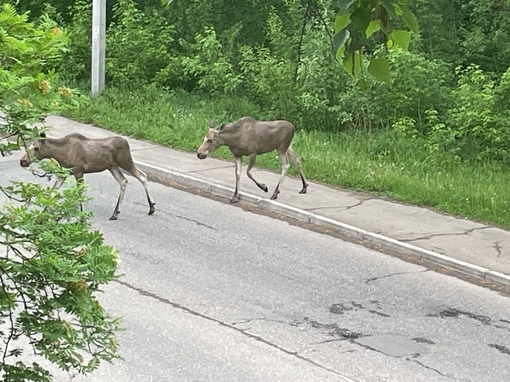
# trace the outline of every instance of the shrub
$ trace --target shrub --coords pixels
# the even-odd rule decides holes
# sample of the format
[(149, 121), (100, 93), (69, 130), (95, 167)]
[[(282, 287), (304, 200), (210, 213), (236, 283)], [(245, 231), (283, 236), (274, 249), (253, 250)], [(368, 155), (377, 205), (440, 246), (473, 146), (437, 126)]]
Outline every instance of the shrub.
[(161, 15), (154, 10), (150, 14), (146, 14), (137, 8), (133, 0), (119, 0), (114, 8), (114, 14), (117, 21), (109, 25), (107, 33), (107, 39), (106, 70), (108, 78), (115, 84), (131, 85), (135, 82), (149, 83), (154, 81), (159, 72), (167, 66), (172, 57), (168, 47), (173, 40), (173, 29)]
[(510, 144), (510, 133), (507, 120), (508, 112), (502, 111), (503, 98), (508, 90), (508, 76), (503, 76), (499, 86), (476, 65), (472, 65), (465, 68), (458, 67), (456, 71), (458, 78), (457, 88), (453, 91), (454, 99), (454, 104), (449, 113), (449, 122), (455, 130), (457, 139), (462, 148), (462, 154), (466, 157), (470, 157), (479, 160), (501, 160), (508, 157), (508, 148)]
[(188, 53), (181, 58), (182, 62), (182, 69), (185, 75), (190, 77), (196, 81), (198, 89), (203, 91), (217, 94), (222, 93), (233, 93), (237, 88), (241, 82), (241, 77), (234, 72), (233, 66), (227, 58), (223, 50), (222, 44), (218, 40), (214, 28), (206, 27), (203, 34), (197, 34), (195, 38), (196, 44), (185, 44)]

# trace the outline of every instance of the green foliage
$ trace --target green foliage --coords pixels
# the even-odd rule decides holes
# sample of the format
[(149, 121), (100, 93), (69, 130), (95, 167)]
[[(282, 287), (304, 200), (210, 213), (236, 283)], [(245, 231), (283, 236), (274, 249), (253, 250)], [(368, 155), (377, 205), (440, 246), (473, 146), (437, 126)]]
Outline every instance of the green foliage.
[[(356, 81), (361, 76), (364, 65), (364, 61), (368, 59), (368, 72), (380, 81), (390, 84), (390, 67), (380, 49), (378, 56), (371, 58), (362, 53), (363, 46), (360, 42), (372, 36), (376, 32), (382, 34), (381, 42), (391, 48), (407, 50), (412, 33), (419, 34), (418, 21), (409, 6), (409, 0), (374, 0), (369, 2), (361, 0), (344, 0), (339, 2), (337, 16), (334, 24), (335, 28), (334, 47), (337, 57), (341, 57), (345, 69)], [(389, 22), (389, 17), (399, 17), (412, 32), (392, 28)]]
[[(0, 44), (0, 101), (0, 128), (5, 137), (12, 137), (19, 136), (23, 138), (32, 135), (32, 129), (27, 127), (29, 123), (40, 122), (42, 117), (45, 113), (54, 112), (76, 104), (77, 100), (70, 88), (59, 86), (54, 70), (54, 65), (58, 62), (59, 56), (66, 49), (68, 38), (65, 32), (55, 22), (43, 15), (38, 25), (28, 22), (28, 14), (18, 14), (13, 5), (5, 4), (0, 9), (0, 40), (4, 43)], [(0, 151), (3, 155), (6, 151), (19, 148), (23, 141), (5, 141), (3, 138), (0, 142)]]
[(240, 65), (242, 74), (244, 78), (244, 88), (246, 93), (273, 116), (284, 117), (292, 119), (296, 112), (295, 88), (293, 84), (293, 79), (294, 67), (292, 63), (286, 60), (278, 58), (272, 55), (269, 49), (261, 47), (257, 48), (245, 47), (241, 50), (242, 59)]
[(215, 32), (212, 28), (206, 27), (203, 34), (197, 34), (195, 38), (196, 44), (189, 46), (187, 50), (189, 53), (185, 56), (181, 58), (181, 62), (184, 74), (192, 78), (197, 84), (198, 89), (214, 94), (225, 93), (233, 93), (242, 81), (240, 75), (235, 73), (232, 65), (224, 53), (222, 45), (218, 40)]
[[(116, 357), (117, 346), (114, 335), (118, 327), (118, 321), (107, 314), (98, 302), (95, 295), (101, 286), (114, 278), (117, 265), (117, 254), (114, 249), (103, 244), (102, 235), (97, 231), (90, 231), (90, 213), (80, 211), (78, 205), (86, 200), (84, 187), (80, 185), (60, 191), (34, 183), (15, 183), (1, 189), (11, 200), (0, 212), (0, 246), (6, 254), (0, 256), (0, 310), (1, 336), (5, 341), (0, 346), (0, 377), (7, 381), (52, 381), (50, 374), (36, 364), (25, 364), (26, 357), (35, 350), (38, 357), (45, 358), (65, 370), (76, 370), (84, 374), (96, 369), (100, 360), (111, 360)], [(27, 348), (27, 339), (32, 346)]]
[(259, 107), (245, 98), (236, 96), (230, 97), (219, 95), (190, 94), (183, 91), (168, 91), (162, 90), (153, 85), (146, 85), (136, 89), (116, 88), (107, 89), (84, 106), (80, 108), (67, 111), (67, 115), (74, 118), (101, 126), (107, 126), (114, 131), (122, 134), (159, 142), (168, 146), (180, 148), (193, 151), (197, 149), (207, 129), (207, 121), (212, 118), (218, 121), (232, 121), (246, 115), (251, 115), (256, 118), (265, 118)]
[(70, 21), (67, 29), (69, 35), (70, 43), (66, 52), (63, 52), (58, 69), (59, 76), (63, 79), (72, 82), (81, 80), (89, 77), (91, 72), (91, 47), (92, 41), (91, 37), (92, 23), (92, 13), (91, 2), (87, 0), (77, 0), (72, 6), (69, 12)]
[(445, 63), (433, 60), (427, 60), (423, 55), (402, 51), (395, 51), (388, 54), (388, 59), (390, 63), (393, 78), (391, 88), (382, 90), (375, 95), (378, 102), (383, 103), (388, 114), (382, 118), (387, 118), (391, 121), (396, 116), (406, 116), (415, 120), (421, 133), (426, 134), (430, 128), (423, 114), (428, 110), (437, 110), (440, 119), (445, 117), (447, 107), (450, 103), (451, 97), (450, 70)]
[[(495, 99), (495, 82), (491, 79), (477, 66), (469, 66), (465, 69), (457, 68), (458, 80), (458, 85), (454, 92), (454, 105), (449, 113), (449, 121), (455, 128), (458, 139), (462, 142), (464, 155), (474, 156), (479, 160), (495, 159), (508, 160), (508, 153), (510, 142), (510, 129), (507, 117), (509, 112), (498, 114), (501, 110), (500, 98)], [(509, 86), (505, 77), (498, 89), (501, 95), (505, 93), (505, 88)]]
[(342, 69), (340, 64), (331, 53), (331, 44), (324, 30), (326, 26), (320, 25), (315, 27), (304, 36), (301, 47), (301, 58), (297, 72), (295, 96), (296, 108), (296, 120), (299, 121), (299, 125), (307, 130), (317, 129), (333, 131), (337, 131), (351, 124), (352, 119), (352, 112), (359, 110), (359, 97), (356, 101), (357, 105), (352, 109), (344, 103), (345, 96), (349, 91), (351, 82), (347, 75)]
[[(0, 379), (8, 382), (35, 381), (52, 381), (52, 375), (39, 364), (44, 359), (64, 370), (76, 370), (84, 374), (94, 370), (103, 359), (109, 361), (116, 357), (117, 346), (114, 337), (119, 321), (109, 316), (97, 301), (96, 295), (100, 286), (115, 278), (117, 254), (113, 248), (104, 245), (101, 233), (91, 230), (91, 214), (82, 212), (79, 207), (85, 199), (85, 190), (82, 184), (60, 191), (34, 183), (13, 182), (11, 186), (1, 186), (0, 190), (7, 201), (0, 211), (0, 279)], [(54, 67), (67, 47), (67, 33), (43, 13), (36, 24), (29, 22), (27, 14), (19, 14), (12, 5), (4, 4), (0, 9), (0, 141), (0, 151), (2, 156), (26, 146), (29, 140), (38, 136), (38, 131), (30, 123), (42, 121), (46, 114), (58, 112), (78, 104), (80, 99), (70, 88), (59, 86)], [(69, 172), (49, 162), (41, 166), (46, 172), (65, 177)]]
[(422, 39), (419, 44), (418, 48), (430, 57), (437, 58), (450, 62), (454, 67), (472, 64), (479, 65), (483, 71), (501, 74), (507, 70), (510, 59), (510, 45), (502, 42), (510, 40), (510, 25), (508, 21), (510, 14), (510, 7), (508, 3), (502, 0), (488, 0), (484, 1), (472, 0), (434, 0), (436, 1), (417, 2), (414, 6), (421, 25)]
[(146, 83), (153, 81), (157, 74), (167, 66), (172, 57), (169, 47), (173, 40), (173, 29), (163, 17), (154, 10), (149, 14), (138, 8), (133, 0), (118, 0), (114, 8), (115, 21), (111, 23), (107, 31), (106, 43), (108, 47), (108, 53), (106, 59), (106, 71), (113, 84), (134, 85), (140, 81)]

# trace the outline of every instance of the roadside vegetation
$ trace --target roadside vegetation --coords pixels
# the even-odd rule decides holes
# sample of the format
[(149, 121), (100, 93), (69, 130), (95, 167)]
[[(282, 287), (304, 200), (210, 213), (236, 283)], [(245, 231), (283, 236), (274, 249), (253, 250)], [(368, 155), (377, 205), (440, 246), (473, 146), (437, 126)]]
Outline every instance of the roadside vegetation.
[[(308, 129), (298, 124), (298, 131), (292, 144), (301, 157), (308, 178), (335, 186), (371, 192), (403, 202), (430, 207), (454, 215), (510, 228), (510, 173), (507, 166), (497, 162), (489, 163), (482, 161), (463, 161), (451, 153), (434, 150), (425, 138), (410, 139), (404, 133), (388, 129), (368, 133), (352, 129), (335, 132)], [(127, 91), (121, 88), (110, 88), (85, 106), (67, 113), (71, 118), (104, 127), (122, 134), (133, 136), (171, 147), (188, 151), (195, 151), (201, 143), (207, 128), (207, 121), (213, 117), (219, 122), (232, 121), (244, 115), (251, 115), (256, 118), (270, 118), (257, 105), (244, 98), (229, 96), (213, 96), (195, 95), (180, 91), (173, 92), (159, 89), (153, 86), (147, 86), (135, 90)], [(257, 166), (279, 171), (276, 152), (257, 157)], [(218, 157), (232, 159), (231, 153), (223, 147), (213, 154)], [(291, 174), (297, 175), (292, 166)]]
[[(160, 0), (113, 0), (108, 2), (107, 29), (107, 91), (84, 106), (65, 114), (73, 118), (184, 150), (195, 150), (202, 140), (209, 118), (226, 123), (247, 114), (261, 119), (287, 119), (299, 127), (294, 146), (301, 157), (308, 177), (332, 185), (371, 192), (404, 202), (425, 206), (458, 216), (510, 229), (510, 68), (510, 45), (501, 43), (510, 39), (510, 6), (507, 0), (427, 1), (401, 0), (381, 2), (377, 12), (370, 14), (378, 20), (369, 23), (360, 1), (304, 0), (270, 0), (262, 2), (228, 2), (224, 0), (174, 1), (166, 8)], [(74, 84), (86, 92), (90, 70), (90, 1), (29, 0), (18, 5), (35, 17), (47, 13), (62, 24), (72, 35), (69, 50), (56, 68), (65, 84)], [(268, 154), (257, 161), (257, 165), (276, 170), (278, 165), (275, 155)], [(341, 36), (351, 64), (334, 54)], [(387, 64), (391, 70), (391, 78), (383, 80), (374, 68)], [(229, 157), (223, 149), (216, 155)], [(387, 29), (394, 31), (389, 35), (380, 32)]]

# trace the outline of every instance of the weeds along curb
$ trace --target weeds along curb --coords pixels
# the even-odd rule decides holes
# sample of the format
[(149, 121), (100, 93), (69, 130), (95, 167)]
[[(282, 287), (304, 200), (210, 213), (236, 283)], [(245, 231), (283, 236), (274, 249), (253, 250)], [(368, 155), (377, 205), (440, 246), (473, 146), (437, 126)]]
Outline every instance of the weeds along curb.
[[(241, 192), (243, 202), (295, 220), (332, 231), (345, 239), (373, 249), (379, 248), (387, 252), (411, 258), (415, 261), (420, 261), (437, 265), (476, 279), (492, 283), (505, 288), (510, 287), (510, 276), (505, 274), (459, 260), (381, 235), (324, 217), (272, 200)], [(202, 194), (230, 198), (233, 190), (227, 187), (215, 184), (208, 181), (173, 171), (164, 169), (135, 160), (136, 165), (143, 171), (150, 175), (165, 181), (174, 182), (182, 186), (199, 190)]]

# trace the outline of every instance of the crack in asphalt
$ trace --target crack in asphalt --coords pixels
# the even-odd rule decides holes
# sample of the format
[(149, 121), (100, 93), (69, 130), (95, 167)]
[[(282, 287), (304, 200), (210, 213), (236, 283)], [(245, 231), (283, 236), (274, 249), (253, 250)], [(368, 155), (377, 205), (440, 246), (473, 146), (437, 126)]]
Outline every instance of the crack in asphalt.
[[(210, 226), (199, 221), (191, 218), (185, 217), (187, 216), (176, 215), (163, 210), (157, 210), (157, 213), (175, 217), (179, 219), (185, 220), (189, 222), (195, 223), (196, 225), (205, 227), (215, 231), (218, 231), (218, 229), (212, 226)], [(146, 203), (138, 202), (133, 202), (133, 204), (142, 205), (146, 206), (147, 204)]]
[(166, 298), (156, 295), (156, 294), (130, 284), (124, 281), (118, 280), (114, 281), (130, 289), (139, 293), (140, 295), (151, 298), (197, 317), (204, 319), (235, 331), (275, 349), (305, 362), (343, 378), (348, 379), (347, 377), (328, 367), (320, 364), (317, 362), (311, 359), (301, 355), (299, 353), (288, 350), (261, 337), (247, 332), (245, 329), (241, 329), (220, 320), (198, 312), (174, 302), (173, 302)]
[[(433, 371), (442, 376), (447, 378), (452, 379), (458, 380), (458, 379), (454, 377), (443, 373), (438, 370), (428, 366), (419, 361), (415, 359), (406, 358), (407, 361), (413, 362), (429, 370)], [(467, 380), (463, 379), (461, 379), (465, 381)]]
[(196, 225), (205, 227), (211, 229), (215, 231), (218, 231), (218, 229), (216, 228), (203, 223), (197, 220), (193, 219), (183, 216), (178, 215), (174, 215), (175, 217), (191, 222), (195, 223)]
[(233, 167), (234, 163), (231, 164), (223, 166), (212, 167), (207, 169), (202, 169), (192, 170), (186, 171), (186, 174), (200, 173), (212, 170), (229, 168)]
[(507, 347), (503, 345), (493, 344), (489, 344), (489, 347), (494, 348), (501, 352), (503, 354), (510, 355), (510, 349)]
[[(295, 321), (290, 323), (285, 321), (268, 319), (266, 318), (255, 318), (251, 319), (245, 319), (241, 321), (234, 322), (233, 321), (231, 325), (235, 325), (248, 324), (252, 322), (259, 321), (269, 322), (282, 324), (297, 327), (299, 326), (299, 322)], [(242, 330), (246, 330), (248, 329), (244, 329)]]
[(403, 275), (409, 274), (422, 273), (430, 271), (427, 269), (416, 272), (402, 272), (389, 274), (387, 275), (370, 278), (365, 280), (364, 282), (367, 284), (373, 281), (375, 281), (386, 278)]
[(454, 236), (463, 235), (467, 235), (475, 231), (479, 230), (483, 230), (491, 228), (490, 226), (483, 226), (481, 227), (477, 227), (467, 230), (463, 232), (443, 233), (435, 233), (423, 236), (410, 239), (399, 239), (399, 241), (404, 242), (411, 242), (421, 240), (429, 240), (436, 237)]
[(307, 211), (326, 210), (337, 209), (341, 209), (345, 211), (349, 210), (353, 208), (361, 206), (364, 202), (371, 200), (377, 199), (378, 198), (368, 197), (370, 198), (363, 199), (356, 203), (352, 205), (345, 206), (329, 207), (320, 207), (308, 208), (304, 210)]

